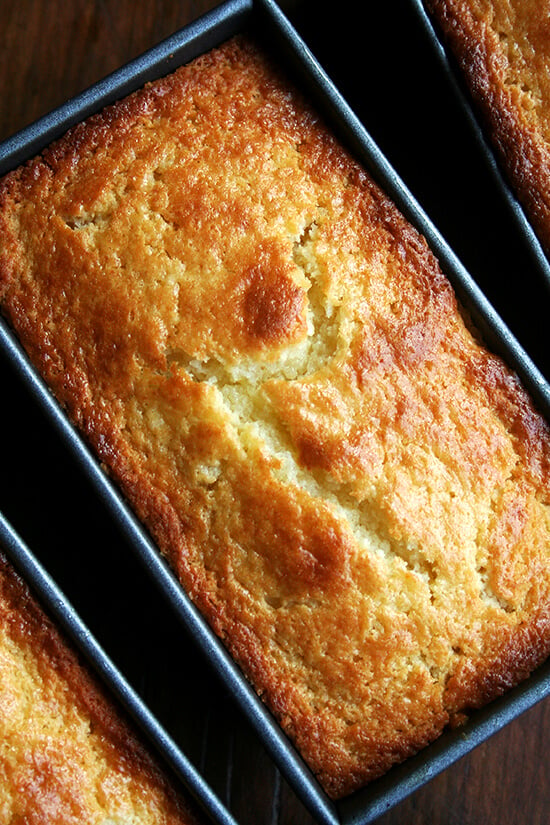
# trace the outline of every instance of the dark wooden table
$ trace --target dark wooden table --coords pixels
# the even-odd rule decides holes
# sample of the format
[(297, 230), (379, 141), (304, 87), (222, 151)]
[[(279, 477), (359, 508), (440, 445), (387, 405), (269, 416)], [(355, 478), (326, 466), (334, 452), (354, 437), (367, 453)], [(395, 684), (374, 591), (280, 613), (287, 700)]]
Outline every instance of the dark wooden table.
[[(111, 656), (204, 773), (243, 825), (311, 825), (312, 819), (278, 773), (254, 735), (200, 657), (182, 637), (181, 628), (158, 594), (152, 592), (147, 578), (75, 464), (4, 362), (0, 363), (2, 456), (0, 508), (59, 582)], [(437, 74), (425, 38), (416, 28), (405, 1), (382, 4), (360, 26), (353, 2), (342, 0), (337, 4), (296, 0), (282, 5), (415, 194), (547, 376), (549, 372), (545, 324), (549, 298), (526, 262), (493, 196), (486, 171), (475, 156), (467, 131), (449, 101), (448, 89)], [(0, 139), (5, 138), (214, 6), (214, 0), (74, 0), (70, 4), (59, 0), (1, 0), (0, 7), (1, 65)], [(547, 699), (378, 820), (381, 825), (534, 825), (550, 822), (550, 772), (546, 744), (550, 731), (550, 703)]]

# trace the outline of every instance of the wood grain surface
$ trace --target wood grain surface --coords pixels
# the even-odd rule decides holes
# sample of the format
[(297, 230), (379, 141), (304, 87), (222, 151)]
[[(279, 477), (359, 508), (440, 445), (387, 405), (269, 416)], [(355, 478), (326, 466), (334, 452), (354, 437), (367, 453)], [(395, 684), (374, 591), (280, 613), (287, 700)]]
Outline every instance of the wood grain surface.
[[(2, 457), (0, 508), (58, 581), (104, 647), (235, 814), (241, 825), (312, 825), (313, 819), (279, 774), (256, 737), (193, 646), (182, 637), (181, 627), (145, 574), (70, 455), (4, 361), (0, 362)], [(283, 7), (408, 184), (544, 372), (549, 375), (547, 337), (548, 297), (492, 192), (490, 180), (436, 70), (424, 34), (416, 30), (405, 1), (386, 3), (359, 25), (355, 4), (345, 1), (335, 4), (295, 0)], [(0, 141), (139, 54), (215, 5), (214, 0), (74, 0), (70, 4), (59, 0), (0, 0)], [(539, 704), (379, 819), (379, 825), (541, 825), (550, 821), (550, 766), (546, 755), (550, 724), (550, 699)]]

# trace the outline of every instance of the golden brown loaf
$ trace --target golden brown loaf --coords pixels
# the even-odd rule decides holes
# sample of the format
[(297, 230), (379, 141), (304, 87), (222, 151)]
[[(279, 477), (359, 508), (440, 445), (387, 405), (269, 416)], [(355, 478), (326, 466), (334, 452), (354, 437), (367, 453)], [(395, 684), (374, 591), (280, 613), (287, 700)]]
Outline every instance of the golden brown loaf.
[(155, 537), (180, 579), (333, 797), (346, 795), (436, 738), (445, 726), (526, 676), (550, 651), (549, 431), (513, 375), (476, 341), (428, 247), (252, 42), (240, 37), (95, 117), (2, 182), (0, 193), (2, 307), (34, 361)]
[(40, 606), (8, 562), (0, 554), (0, 822), (5, 823), (32, 823), (38, 825), (198, 825), (199, 820), (191, 811), (190, 805), (173, 788), (99, 684)]
[(426, 0), (426, 4), (437, 22), (464, 75), (504, 169), (546, 251), (550, 256), (550, 39), (548, 30), (549, 0)]

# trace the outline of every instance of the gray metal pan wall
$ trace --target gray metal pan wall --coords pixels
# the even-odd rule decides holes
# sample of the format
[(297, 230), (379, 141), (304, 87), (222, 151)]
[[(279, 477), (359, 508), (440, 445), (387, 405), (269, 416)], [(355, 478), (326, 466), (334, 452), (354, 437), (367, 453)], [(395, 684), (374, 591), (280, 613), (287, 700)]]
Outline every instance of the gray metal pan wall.
[(213, 822), (219, 825), (238, 825), (210, 788), (196, 769), (175, 744), (109, 658), (56, 584), (4, 516), (0, 512), (0, 552), (20, 575), (52, 621), (59, 627), (67, 640), (79, 652), (107, 689), (115, 704), (119, 705), (134, 723), (164, 764)]
[[(21, 411), (44, 417), (46, 428), (68, 454), (62, 472), (69, 474), (74, 493), (90, 510), (90, 521), (100, 519), (109, 548), (87, 547), (87, 522), (71, 523), (70, 502), (50, 497), (43, 523), (33, 530), (12, 500), (26, 531), (35, 536), (38, 543), (50, 517), (67, 523), (74, 536), (73, 554), (51, 552), (55, 529), (45, 550), (49, 568), (68, 585), (76, 578), (91, 577), (80, 583), (85, 596), (82, 603), (87, 623), (97, 622), (106, 638), (114, 628), (110, 610), (122, 607), (116, 618), (125, 617), (124, 600), (130, 596), (118, 584), (111, 603), (94, 598), (108, 584), (115, 566), (120, 565), (126, 588), (137, 588), (148, 609), (164, 610), (166, 600), (187, 633), (168, 635), (169, 646), (163, 648), (166, 677), (170, 678), (170, 658), (185, 655), (184, 647), (190, 637), (265, 747), (312, 815), (325, 825), (369, 823), (550, 691), (547, 668), (543, 668), (528, 683), (474, 716), (458, 734), (450, 732), (409, 762), (389, 772), (386, 777), (338, 804), (332, 804), (180, 588), (150, 540), (28, 362), (5, 322), (0, 324), (0, 344), (6, 369), (19, 385)], [(550, 392), (548, 384), (440, 235), (283, 14), (271, 0), (228, 2), (44, 119), (0, 146), (0, 170), (7, 171), (91, 112), (214, 45), (239, 30), (251, 25), (279, 55), (282, 62), (306, 90), (337, 132), (430, 243), (460, 297), (491, 343), (520, 375), (546, 415), (550, 416)], [(141, 618), (131, 611), (122, 630), (119, 651), (123, 661), (123, 633), (134, 634)], [(39, 419), (34, 417), (24, 436), (32, 440)], [(56, 468), (45, 466), (45, 484)], [(119, 550), (119, 536), (123, 536), (128, 552)], [(17, 469), (18, 445), (14, 445), (15, 465)], [(78, 574), (80, 561), (87, 572)], [(158, 587), (149, 587), (151, 577)], [(139, 681), (139, 669), (133, 676)]]
[(448, 51), (425, 5), (423, 0), (410, 0), (420, 23), (424, 27), (427, 37), (440, 64), (441, 73), (446, 77), (455, 97), (464, 119), (468, 121), (477, 141), (479, 153), (484, 157), (487, 167), (491, 171), (495, 186), (500, 193), (502, 200), (516, 224), (517, 234), (523, 238), (526, 247), (531, 253), (534, 266), (538, 268), (542, 277), (547, 283), (550, 291), (550, 263), (542, 248), (539, 240), (521, 205), (510, 187), (497, 159), (482, 123), (476, 112), (462, 76), (453, 57)]

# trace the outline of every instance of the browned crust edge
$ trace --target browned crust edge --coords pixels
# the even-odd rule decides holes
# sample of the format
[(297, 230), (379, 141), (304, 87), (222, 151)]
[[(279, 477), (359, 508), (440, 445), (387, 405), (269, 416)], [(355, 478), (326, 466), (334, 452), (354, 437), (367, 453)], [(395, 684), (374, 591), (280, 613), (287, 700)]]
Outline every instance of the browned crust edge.
[(8, 628), (11, 637), (25, 647), (31, 648), (42, 673), (55, 672), (70, 687), (71, 695), (80, 711), (89, 718), (91, 729), (101, 733), (102, 742), (114, 765), (119, 764), (137, 776), (143, 777), (143, 781), (158, 789), (165, 795), (170, 814), (174, 821), (198, 825), (202, 822), (192, 810), (194, 803), (185, 801), (176, 791), (165, 774), (137, 734), (122, 708), (116, 707), (103, 685), (45, 612), (25, 582), (0, 550), (0, 621)]
[(445, 43), (453, 55), (463, 76), (483, 126), (495, 150), (500, 164), (515, 191), (547, 254), (550, 254), (550, 151), (539, 135), (529, 127), (521, 117), (517, 107), (512, 104), (509, 94), (499, 81), (499, 70), (501, 62), (495, 48), (494, 33), (480, 21), (474, 20), (468, 9), (444, 0), (426, 0), (426, 6), (433, 17)]

